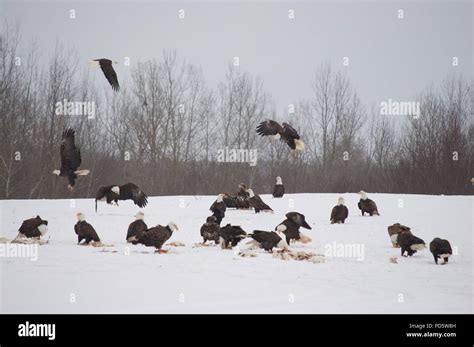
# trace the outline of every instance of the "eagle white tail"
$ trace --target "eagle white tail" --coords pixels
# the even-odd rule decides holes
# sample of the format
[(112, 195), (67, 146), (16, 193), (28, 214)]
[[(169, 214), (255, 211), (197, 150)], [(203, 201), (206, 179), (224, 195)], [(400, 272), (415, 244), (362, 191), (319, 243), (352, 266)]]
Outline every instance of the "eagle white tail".
[(89, 66), (94, 67), (95, 67), (99, 66), (99, 62), (97, 61), (92, 60), (88, 62)]
[(296, 138), (295, 143), (295, 148), (296, 150), (300, 150), (300, 151), (304, 150), (305, 146), (304, 142), (300, 140), (297, 140)]
[(300, 233), (300, 239), (298, 240), (297, 241), (305, 244), (311, 242), (312, 240), (309, 236), (303, 235), (305, 234)]
[(85, 176), (89, 174), (91, 172), (88, 170), (78, 170), (74, 172), (76, 175), (81, 176)]

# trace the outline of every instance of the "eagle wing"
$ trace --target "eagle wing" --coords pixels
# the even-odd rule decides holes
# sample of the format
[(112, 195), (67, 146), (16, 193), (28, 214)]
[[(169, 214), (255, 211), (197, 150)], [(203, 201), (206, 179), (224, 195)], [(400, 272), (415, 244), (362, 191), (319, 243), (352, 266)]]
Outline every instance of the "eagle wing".
[(118, 91), (120, 90), (120, 86), (118, 80), (117, 75), (112, 65), (112, 61), (108, 60), (100, 60), (99, 63), (102, 70), (106, 78), (114, 91)]
[(345, 220), (348, 216), (348, 208), (345, 206), (343, 206), (343, 217)]
[(284, 129), (278, 122), (271, 120), (260, 122), (256, 129), (257, 134), (264, 136), (282, 134), (284, 131)]
[(138, 186), (132, 183), (127, 183), (127, 184), (120, 186), (119, 189), (120, 189), (119, 200), (125, 200), (132, 199), (135, 204), (141, 208), (145, 207), (146, 206), (148, 202), (147, 198), (148, 198), (146, 194), (140, 190)]
[(62, 136), (62, 140), (60, 149), (61, 163), (61, 171), (64, 172), (72, 171), (76, 171), (81, 164), (81, 157), (80, 150), (76, 147), (75, 142), (75, 132), (72, 128), (68, 128), (63, 132)]
[(283, 123), (283, 131), (284, 137), (288, 137), (294, 139), (300, 139), (300, 137), (298, 133), (292, 126), (287, 123)]
[(160, 249), (163, 245), (171, 236), (171, 234), (165, 230), (165, 228), (161, 226), (157, 226), (147, 230), (137, 239), (139, 240), (132, 243), (140, 243), (146, 246), (153, 246)]
[(249, 199), (250, 205), (252, 207), (256, 210), (268, 210), (273, 211), (271, 207), (265, 203), (263, 201), (258, 195), (253, 196), (255, 197)]
[(336, 218), (338, 211), (338, 206), (334, 206), (331, 212), (330, 221), (334, 220)]

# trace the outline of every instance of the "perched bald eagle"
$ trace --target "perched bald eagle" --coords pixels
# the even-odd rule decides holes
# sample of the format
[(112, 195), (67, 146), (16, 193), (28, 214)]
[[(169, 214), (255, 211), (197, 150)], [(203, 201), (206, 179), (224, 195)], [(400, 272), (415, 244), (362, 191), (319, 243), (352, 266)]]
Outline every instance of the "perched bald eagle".
[(430, 244), (429, 246), (430, 248), (431, 253), (432, 253), (436, 264), (438, 264), (438, 259), (443, 259), (443, 264), (444, 264), (448, 263), (448, 259), (452, 254), (452, 249), (450, 244), (448, 240), (443, 239), (439, 238), (434, 238)]
[(203, 239), (203, 244), (204, 244), (208, 241), (214, 241), (215, 245), (219, 243), (219, 235), (220, 227), (218, 223), (217, 225), (217, 219), (213, 216), (209, 216), (211, 217), (207, 217), (206, 222), (202, 226), (200, 230), (200, 233)]
[(67, 177), (68, 179), (68, 189), (72, 191), (75, 185), (75, 181), (78, 176), (83, 176), (89, 174), (89, 170), (78, 170), (81, 164), (81, 155), (80, 150), (75, 144), (75, 132), (72, 128), (68, 128), (63, 132), (62, 136), (62, 140), (60, 148), (61, 166), (60, 170), (54, 170), (53, 173), (58, 176)]
[(268, 205), (264, 203), (260, 196), (254, 194), (253, 190), (249, 188), (247, 191), (249, 194), (249, 201), (250, 207), (254, 208), (255, 212), (255, 213), (259, 213), (261, 211), (269, 212), (269, 211), (273, 212), (273, 211)]
[(412, 233), (403, 232), (397, 235), (397, 242), (400, 246), (401, 250), (401, 255), (405, 257), (405, 252), (410, 256), (411, 256), (418, 251), (422, 250), (422, 249), (426, 248), (426, 246), (425, 242), (421, 239), (413, 235)]
[(19, 233), (17, 238), (24, 238), (22, 237), (31, 238), (39, 238), (44, 235), (45, 235), (48, 230), (48, 221), (42, 219), (38, 214), (35, 218), (31, 218), (23, 221), (18, 231)]
[(210, 206), (210, 211), (213, 212), (213, 216), (216, 218), (216, 222), (219, 226), (224, 217), (225, 217), (226, 206), (223, 200), (224, 194), (219, 194), (217, 197), (216, 201)]
[(121, 186), (116, 185), (112, 185), (100, 187), (96, 195), (95, 200), (95, 209), (97, 213), (97, 201), (105, 201), (109, 204), (115, 203), (118, 207), (118, 200), (133, 200), (134, 204), (142, 208), (146, 206), (148, 201), (147, 195), (136, 185), (132, 183), (128, 183)]
[(246, 232), (239, 226), (233, 226), (230, 224), (228, 224), (220, 229), (219, 234), (219, 238), (221, 245), (223, 249), (229, 248), (229, 246), (234, 247), (243, 239), (247, 237)]
[(331, 214), (330, 219), (331, 224), (338, 223), (336, 224), (344, 223), (346, 218), (348, 217), (348, 209), (345, 205), (345, 201), (343, 197), (339, 197), (338, 200), (337, 205), (333, 207)]
[(285, 193), (285, 189), (280, 176), (277, 176), (276, 179), (276, 183), (274, 187), (273, 193), (273, 197), (278, 198), (283, 197), (284, 193)]
[(400, 223), (396, 223), (388, 227), (388, 233), (390, 237), (392, 244), (393, 247), (398, 248), (400, 247), (397, 241), (399, 233), (407, 233), (411, 234), (410, 227), (403, 225), (400, 224)]
[(257, 246), (267, 251), (271, 252), (273, 248), (279, 248), (284, 250), (288, 250), (288, 244), (285, 239), (285, 236), (281, 237), (276, 232), (270, 231), (272, 232), (258, 230), (254, 230), (251, 234), (248, 234), (253, 240), (247, 244), (252, 244)]
[(111, 86), (114, 91), (118, 91), (120, 90), (120, 86), (118, 80), (117, 75), (114, 69), (113, 68), (113, 64), (118, 64), (117, 62), (113, 62), (112, 60), (111, 60), (103, 58), (99, 59), (95, 59), (91, 61), (91, 66), (95, 66), (99, 65), (101, 68), (107, 80)]
[(134, 237), (140, 237), (142, 233), (143, 233), (148, 229), (147, 225), (144, 221), (144, 213), (140, 211), (135, 216), (136, 220), (131, 223), (130, 224), (128, 228), (126, 238), (127, 242), (131, 242), (130, 239)]
[(168, 239), (170, 239), (173, 233), (178, 230), (178, 226), (174, 222), (170, 222), (167, 226), (163, 226), (159, 225), (151, 228), (147, 230), (138, 237), (133, 237), (129, 240), (134, 244), (142, 244), (148, 247), (155, 247), (157, 253), (165, 253), (168, 251), (162, 250), (162, 247)]
[(278, 122), (272, 120), (268, 120), (262, 122), (258, 125), (256, 130), (259, 135), (264, 136), (273, 136), (274, 139), (279, 139), (284, 142), (289, 146), (292, 151), (297, 150), (303, 150), (305, 146), (296, 130), (292, 126), (287, 123), (283, 123), (281, 126)]
[(86, 241), (82, 244), (89, 244), (91, 241), (100, 242), (100, 239), (97, 233), (91, 224), (87, 223), (85, 219), (85, 215), (81, 212), (80, 212), (76, 215), (78, 220), (79, 221), (75, 224), (74, 229), (78, 237), (78, 245), (82, 243), (80, 242), (84, 240)]
[(360, 191), (358, 194), (361, 196), (360, 200), (358, 204), (359, 209), (360, 209), (363, 217), (365, 213), (367, 213), (371, 216), (375, 215), (379, 215), (378, 209), (377, 206), (374, 201), (368, 198), (366, 193), (364, 191)]
[(291, 240), (300, 241), (298, 242), (306, 243), (311, 242), (311, 238), (307, 236), (302, 234), (299, 230), (300, 226), (301, 227), (311, 230), (312, 229), (306, 221), (304, 215), (297, 212), (290, 212), (286, 214), (286, 219), (275, 228), (278, 233), (282, 233), (285, 235), (287, 244), (290, 244)]

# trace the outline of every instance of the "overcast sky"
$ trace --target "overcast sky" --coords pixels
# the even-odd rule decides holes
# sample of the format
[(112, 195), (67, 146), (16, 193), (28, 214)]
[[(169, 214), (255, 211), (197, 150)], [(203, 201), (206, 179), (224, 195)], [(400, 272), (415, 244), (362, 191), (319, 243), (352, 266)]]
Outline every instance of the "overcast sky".
[[(351, 1), (322, 2), (310, 1), (299, 2), (227, 1), (221, 2), (95, 1), (13, 1), (0, 0), (1, 23), (20, 21), (24, 44), (33, 39), (37, 41), (43, 58), (48, 57), (57, 41), (77, 50), (85, 65), (89, 59), (105, 57), (122, 62), (125, 56), (131, 57), (131, 63), (161, 56), (164, 49), (176, 50), (178, 56), (202, 67), (206, 80), (210, 86), (216, 86), (218, 81), (223, 79), (227, 66), (236, 55), (240, 58), (241, 68), (262, 78), (265, 86), (277, 102), (279, 115), (284, 113), (288, 104), (308, 97), (311, 93), (311, 83), (316, 69), (321, 63), (330, 62), (334, 68), (347, 70), (348, 75), (365, 104), (379, 103), (389, 98), (396, 100), (412, 100), (415, 95), (431, 83), (437, 84), (451, 72), (458, 72), (472, 79), (473, 63), (473, 2), (435, 1), (383, 2)], [(116, 68), (121, 82), (128, 81), (130, 68), (122, 65)], [(459, 57), (459, 66), (452, 67), (452, 56)], [(76, 19), (69, 19), (69, 9), (75, 9)], [(181, 9), (185, 9), (185, 18), (180, 20), (177, 13)], [(292, 21), (288, 17), (288, 9), (293, 9), (295, 17)], [(349, 67), (342, 66), (344, 56), (349, 57)], [(398, 9), (404, 10), (404, 19), (398, 19)]]

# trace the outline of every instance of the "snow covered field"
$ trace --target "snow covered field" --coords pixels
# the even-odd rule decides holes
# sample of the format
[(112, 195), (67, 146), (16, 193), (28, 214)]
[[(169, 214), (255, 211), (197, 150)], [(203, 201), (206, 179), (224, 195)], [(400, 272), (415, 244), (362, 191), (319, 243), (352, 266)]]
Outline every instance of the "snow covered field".
[[(291, 313), (473, 313), (473, 231), (474, 200), (472, 196), (441, 196), (368, 194), (378, 205), (381, 217), (362, 217), (357, 208), (358, 195), (343, 193), (350, 216), (344, 225), (329, 225), (329, 214), (337, 199), (338, 194), (288, 194), (282, 199), (275, 199), (268, 195), (260, 195), (274, 210), (274, 214), (229, 210), (223, 223), (240, 224), (247, 233), (255, 229), (271, 230), (284, 219), (285, 212), (296, 211), (303, 213), (313, 230), (301, 230), (314, 239), (312, 243), (293, 247), (325, 254), (326, 245), (353, 244), (363, 248), (362, 257), (326, 257), (326, 262), (316, 264), (304, 261), (280, 260), (261, 250), (256, 258), (241, 258), (232, 250), (222, 250), (218, 247), (192, 247), (201, 240), (198, 230), (209, 214), (208, 209), (215, 197), (211, 196), (153, 197), (144, 211), (148, 226), (176, 221), (180, 228), (169, 241), (182, 241), (186, 247), (164, 247), (173, 250), (168, 254), (153, 254), (155, 249), (127, 244), (125, 238), (127, 228), (138, 208), (129, 201), (121, 202), (119, 207), (99, 203), (98, 215), (94, 211), (94, 201), (89, 199), (65, 200), (20, 200), (0, 201), (0, 237), (14, 238), (22, 221), (38, 214), (49, 221), (48, 244), (40, 246), (37, 262), (22, 258), (0, 257), (0, 313)], [(428, 244), (434, 237), (447, 238), (457, 253), (446, 266), (436, 265), (428, 249), (408, 258), (401, 258), (399, 249), (392, 248), (386, 226), (397, 222), (410, 226), (413, 232)], [(78, 210), (84, 212), (87, 221), (93, 225), (104, 243), (115, 245), (104, 249), (78, 246), (73, 228)], [(391, 256), (398, 256), (398, 265), (388, 261)], [(244, 250), (245, 241), (238, 246)]]

